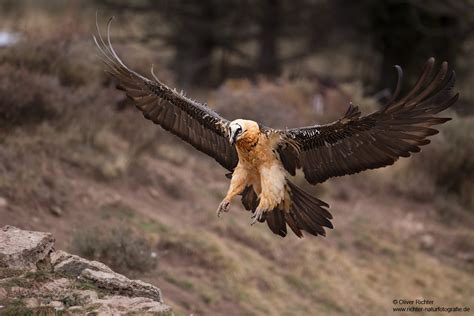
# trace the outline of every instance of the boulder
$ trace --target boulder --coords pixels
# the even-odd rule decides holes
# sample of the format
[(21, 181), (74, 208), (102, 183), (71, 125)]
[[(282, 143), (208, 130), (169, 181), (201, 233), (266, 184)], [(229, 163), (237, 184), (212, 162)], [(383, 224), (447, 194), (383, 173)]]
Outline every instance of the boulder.
[(0, 229), (0, 268), (9, 268), (31, 270), (36, 271), (38, 264), (43, 262), (49, 258), (49, 255), (53, 249), (54, 239), (50, 233), (27, 231), (21, 230), (12, 226), (5, 226)]
[(88, 269), (98, 271), (113, 272), (109, 267), (102, 263), (95, 261), (88, 260), (80, 257), (76, 255), (73, 255), (63, 251), (58, 251), (51, 254), (51, 263), (55, 272), (62, 273), (71, 276), (75, 277), (79, 276), (84, 269)]
[(103, 312), (104, 315), (117, 315), (125, 313), (132, 314), (144, 314), (151, 315), (149, 314), (162, 315), (169, 315), (169, 308), (162, 304), (158, 303), (152, 299), (140, 297), (136, 297), (132, 298), (125, 296), (107, 296), (102, 299), (99, 299), (94, 302), (97, 306), (97, 312)]
[(139, 280), (132, 280), (121, 274), (115, 272), (103, 263), (89, 260), (61, 251), (54, 251), (54, 238), (48, 233), (26, 231), (10, 226), (5, 226), (0, 231), (0, 316), (3, 310), (10, 312), (12, 308), (26, 314), (42, 314), (46, 311), (51, 314), (89, 314), (108, 315), (131, 314), (162, 315), (172, 315), (171, 308), (163, 303), (160, 289), (153, 285)]
[(81, 273), (80, 277), (86, 280), (91, 281), (99, 287), (113, 293), (117, 293), (131, 297), (143, 297), (150, 298), (158, 302), (162, 302), (160, 290), (156, 287), (152, 285), (139, 280), (131, 280), (120, 274), (113, 272), (96, 271), (88, 269), (86, 269)]

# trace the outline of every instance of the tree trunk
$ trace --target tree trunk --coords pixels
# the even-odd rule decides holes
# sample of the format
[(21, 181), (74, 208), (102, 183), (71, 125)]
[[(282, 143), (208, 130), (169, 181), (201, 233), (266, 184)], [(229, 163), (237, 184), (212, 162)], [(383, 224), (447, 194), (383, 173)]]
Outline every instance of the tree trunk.
[(259, 51), (257, 61), (258, 63), (257, 68), (259, 72), (268, 75), (274, 76), (279, 74), (281, 70), (278, 53), (278, 40), (280, 16), (280, 5), (279, 0), (264, 0), (262, 3), (262, 15), (259, 22), (260, 29), (259, 38)]

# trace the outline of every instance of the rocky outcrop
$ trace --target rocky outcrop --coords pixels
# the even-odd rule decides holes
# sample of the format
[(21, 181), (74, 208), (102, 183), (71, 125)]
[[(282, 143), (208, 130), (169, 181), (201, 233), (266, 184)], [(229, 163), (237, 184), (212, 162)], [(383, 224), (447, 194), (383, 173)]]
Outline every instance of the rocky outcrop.
[(92, 261), (61, 251), (54, 251), (54, 238), (48, 233), (26, 231), (10, 226), (6, 226), (0, 229), (0, 315), (35, 314), (53, 315), (58, 314), (88, 314), (109, 315), (132, 314), (163, 315), (172, 315), (171, 309), (163, 303), (160, 290), (153, 285), (137, 280), (132, 280), (111, 270), (108, 266), (96, 261)]
[(47, 233), (26, 231), (21, 230), (11, 226), (4, 226), (0, 232), (0, 268), (9, 268), (35, 270), (37, 269), (37, 263), (41, 263), (45, 261), (53, 249), (54, 239), (51, 234)]

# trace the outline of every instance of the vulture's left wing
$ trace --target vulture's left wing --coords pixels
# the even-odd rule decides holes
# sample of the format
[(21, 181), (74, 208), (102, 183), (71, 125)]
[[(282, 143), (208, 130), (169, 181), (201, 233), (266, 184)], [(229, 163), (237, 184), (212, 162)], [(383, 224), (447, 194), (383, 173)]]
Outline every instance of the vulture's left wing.
[(117, 55), (110, 42), (110, 27), (111, 19), (107, 26), (107, 42), (103, 39), (97, 26), (98, 35), (93, 38), (102, 55), (103, 60), (108, 67), (108, 72), (119, 80), (119, 88), (125, 91), (128, 97), (132, 99), (138, 109), (142, 111), (145, 117), (182, 139), (201, 151), (212, 157), (228, 170), (232, 171), (237, 164), (238, 160), (235, 148), (231, 146), (227, 138), (227, 128), (229, 121), (223, 118), (207, 106), (192, 100), (165, 85), (152, 73), (154, 80), (149, 79), (128, 68)]
[(454, 71), (448, 71), (448, 64), (443, 61), (440, 71), (432, 77), (434, 59), (430, 58), (427, 62), (421, 76), (413, 89), (404, 97), (397, 100), (401, 82), (402, 73), (401, 68), (397, 66), (399, 78), (396, 90), (392, 99), (383, 109), (366, 116), (361, 116), (360, 110), (351, 104), (344, 117), (330, 124), (283, 130), (272, 130), (281, 135), (283, 140), (279, 148), (280, 158), (288, 171), (294, 175), (296, 168), (302, 168), (306, 178), (312, 184), (323, 182), (331, 177), (347, 175), (369, 169), (373, 169), (393, 164), (400, 157), (407, 157), (420, 150), (419, 146), (425, 145), (431, 142), (426, 138), (439, 132), (430, 126), (446, 122), (450, 118), (439, 118), (434, 115), (453, 105), (456, 101), (459, 95), (452, 92), (455, 81)]

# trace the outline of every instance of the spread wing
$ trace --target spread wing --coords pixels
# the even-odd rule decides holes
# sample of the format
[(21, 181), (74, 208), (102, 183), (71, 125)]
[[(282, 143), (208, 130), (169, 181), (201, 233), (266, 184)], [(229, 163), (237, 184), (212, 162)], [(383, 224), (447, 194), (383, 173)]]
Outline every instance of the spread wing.
[(280, 158), (288, 171), (294, 175), (296, 168), (302, 168), (308, 182), (312, 184), (321, 183), (331, 177), (340, 176), (357, 173), (369, 169), (373, 169), (393, 164), (400, 157), (408, 157), (413, 153), (420, 151), (420, 146), (425, 145), (431, 141), (426, 138), (439, 132), (431, 126), (447, 122), (450, 118), (441, 118), (434, 116), (456, 102), (458, 95), (452, 92), (455, 81), (455, 71), (448, 71), (447, 63), (443, 62), (439, 71), (436, 75), (432, 75), (434, 64), (434, 59), (430, 58), (425, 65), (423, 72), (412, 90), (404, 98), (397, 99), (400, 91), (402, 72), (401, 68), (396, 66), (398, 73), (398, 83), (393, 97), (384, 108), (367, 116), (363, 116), (356, 106), (350, 105), (344, 117), (330, 124), (283, 130), (274, 131), (280, 134), (283, 140), (279, 148)]
[(143, 113), (144, 117), (150, 120), (179, 137), (201, 151), (212, 157), (228, 170), (233, 171), (238, 161), (236, 150), (227, 139), (227, 128), (229, 121), (223, 118), (206, 106), (188, 98), (169, 87), (156, 78), (152, 70), (153, 79), (147, 78), (128, 68), (119, 58), (113, 48), (110, 41), (110, 26), (112, 19), (110, 19), (107, 26), (107, 44), (103, 39), (97, 24), (98, 33), (94, 40), (102, 55), (103, 60), (108, 67), (107, 71), (119, 81), (119, 88), (125, 91), (128, 97), (132, 99), (138, 109)]

